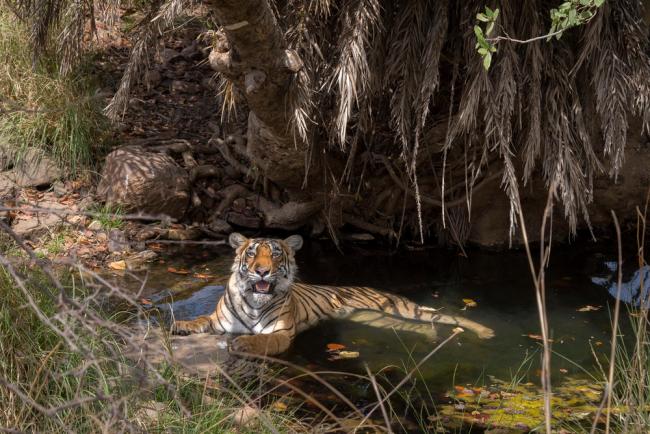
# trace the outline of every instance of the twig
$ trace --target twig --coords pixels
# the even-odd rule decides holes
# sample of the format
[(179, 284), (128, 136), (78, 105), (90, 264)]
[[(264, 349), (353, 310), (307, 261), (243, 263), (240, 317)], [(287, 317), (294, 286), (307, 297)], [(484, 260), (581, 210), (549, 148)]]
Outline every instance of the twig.
[(551, 237), (549, 237), (549, 248), (544, 247), (546, 221), (549, 219), (552, 208), (552, 200), (555, 193), (556, 185), (554, 181), (550, 186), (548, 192), (547, 201), (544, 212), (541, 229), (541, 252), (539, 271), (536, 271), (529, 243), (522, 206), (519, 196), (517, 194), (518, 207), (517, 212), (519, 219), (523, 241), (527, 256), (531, 274), (535, 287), (535, 293), (543, 344), (542, 369), (542, 384), (544, 395), (544, 416), (546, 433), (551, 434), (551, 415), (552, 411), (551, 404), (551, 379), (550, 375), (551, 357), (550, 343), (548, 333), (548, 321), (545, 303), (545, 275), (544, 270), (547, 265), (550, 254), (550, 242)]
[(614, 313), (611, 348), (610, 355), (610, 362), (608, 376), (608, 381), (606, 387), (607, 408), (605, 433), (608, 434), (610, 430), (611, 414), (611, 399), (613, 392), (613, 385), (616, 350), (618, 339), (618, 326), (620, 310), (620, 298), (622, 287), (622, 243), (620, 226), (615, 212), (611, 209), (611, 213), (614, 223), (617, 237), (618, 257), (618, 268), (617, 289)]
[[(442, 207), (452, 207), (464, 204), (466, 200), (467, 196), (465, 196), (449, 201), (434, 198), (420, 193), (420, 200), (424, 203), (435, 206)], [(415, 197), (415, 193), (402, 182), (393, 169), (386, 157), (379, 155), (375, 155), (375, 158), (385, 166), (392, 180), (405, 192), (412, 197)], [(485, 177), (480, 183), (473, 187), (472, 192), (476, 192), (482, 188), (492, 180), (500, 177), (503, 171), (501, 170)]]
[(135, 214), (100, 213), (99, 212), (81, 211), (73, 211), (65, 209), (47, 208), (37, 207), (25, 202), (19, 202), (31, 206), (25, 207), (14, 207), (0, 206), (0, 211), (15, 211), (27, 213), (64, 215), (68, 216), (73, 215), (82, 215), (92, 217), (107, 217), (125, 220), (160, 221), (169, 222), (171, 223), (177, 221), (175, 219), (163, 214), (159, 215)]
[(393, 432), (391, 426), (389, 418), (387, 412), (380, 395), (378, 386), (375, 378), (372, 374), (367, 364), (365, 364), (366, 371), (378, 400), (381, 404), (381, 410), (384, 420), (388, 434)]

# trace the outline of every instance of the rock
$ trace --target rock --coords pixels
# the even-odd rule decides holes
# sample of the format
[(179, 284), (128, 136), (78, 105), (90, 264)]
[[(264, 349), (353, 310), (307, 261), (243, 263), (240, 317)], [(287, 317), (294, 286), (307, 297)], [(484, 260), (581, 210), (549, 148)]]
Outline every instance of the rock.
[(51, 184), (62, 176), (62, 172), (54, 162), (53, 160), (46, 156), (44, 152), (36, 148), (29, 148), (23, 153), (19, 154), (15, 152), (13, 154), (13, 168), (2, 173), (3, 178), (7, 179), (19, 187), (37, 187)]
[(173, 49), (168, 48), (164, 48), (164, 49), (158, 52), (158, 60), (163, 64), (167, 64), (181, 57), (180, 53), (177, 51)]
[(148, 70), (144, 75), (144, 76), (143, 80), (148, 90), (150, 90), (154, 88), (160, 84), (162, 80), (162, 77), (159, 71), (155, 70)]
[(133, 238), (137, 241), (142, 241), (149, 240), (158, 236), (161, 234), (161, 229), (157, 228), (147, 227), (145, 227), (134, 235)]
[(202, 54), (198, 48), (196, 39), (189, 45), (185, 47), (181, 50), (180, 55), (186, 59), (187, 60), (194, 60), (199, 58), (202, 57)]
[(228, 223), (238, 226), (246, 228), (255, 229), (260, 229), (262, 221), (260, 217), (254, 216), (247, 216), (247, 215), (235, 212), (229, 212), (226, 219)]
[(13, 197), (19, 188), (15, 183), (3, 174), (0, 174), (0, 198), (9, 197)]
[[(58, 226), (64, 223), (65, 216), (60, 216), (54, 213), (40, 213), (32, 215), (22, 215), (15, 219), (12, 228), (16, 234), (24, 238), (31, 239), (36, 239), (41, 236), (52, 231)], [(51, 210), (67, 210), (68, 206), (55, 202), (44, 201), (37, 204), (37, 206)]]
[(92, 231), (97, 231), (102, 229), (102, 224), (101, 222), (97, 220), (93, 220), (86, 228)]
[(246, 207), (246, 202), (244, 198), (238, 198), (233, 201), (232, 208), (235, 211), (240, 213), (244, 212), (244, 211)]
[(200, 238), (203, 234), (199, 227), (190, 227), (186, 229), (169, 229), (167, 233), (167, 238), (170, 240), (176, 240), (180, 241), (189, 240), (196, 240)]
[(200, 92), (202, 88), (200, 84), (189, 82), (178, 80), (173, 80), (171, 84), (170, 89), (171, 93), (181, 93), (194, 94)]
[(115, 270), (137, 270), (143, 268), (146, 263), (152, 261), (157, 258), (158, 254), (150, 250), (144, 250), (133, 255), (125, 259), (112, 262), (108, 264), (108, 268)]
[(67, 194), (69, 192), (68, 191), (65, 185), (62, 181), (58, 180), (52, 184), (52, 190), (56, 197), (61, 197)]
[(165, 215), (178, 219), (184, 215), (190, 200), (190, 184), (187, 172), (179, 166), (170, 156), (160, 153), (147, 152), (139, 148), (122, 148), (112, 152), (107, 156), (100, 183), (97, 188), (97, 195), (110, 206), (116, 206), (127, 212), (136, 212), (153, 215)]
[(248, 405), (246, 405), (234, 411), (232, 415), (232, 420), (234, 424), (240, 427), (244, 427), (250, 424), (258, 417), (260, 413), (259, 409), (253, 407)]
[[(135, 413), (137, 419), (143, 419), (148, 420), (149, 424), (157, 422), (161, 415), (168, 410), (168, 405), (163, 402), (153, 401), (153, 400), (144, 403)], [(149, 426), (148, 424), (145, 426)]]
[(212, 218), (208, 224), (208, 229), (216, 233), (220, 233), (227, 234), (231, 233), (233, 229), (232, 228), (229, 223), (222, 219), (216, 218)]
[(117, 229), (112, 229), (108, 235), (108, 248), (109, 252), (127, 252), (130, 250), (130, 246), (125, 234), (124, 231)]
[(218, 88), (218, 83), (211, 77), (206, 77), (201, 80), (201, 84), (203, 88), (209, 91), (216, 91)]

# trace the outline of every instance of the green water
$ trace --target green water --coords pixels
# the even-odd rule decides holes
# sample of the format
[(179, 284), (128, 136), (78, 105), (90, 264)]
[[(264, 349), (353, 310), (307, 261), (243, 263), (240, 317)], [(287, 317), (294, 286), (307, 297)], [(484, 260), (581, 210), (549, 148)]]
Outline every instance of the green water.
[[(439, 308), (448, 313), (464, 315), (495, 330), (496, 336), (490, 340), (481, 340), (467, 332), (454, 339), (422, 366), (419, 376), (434, 390), (447, 390), (455, 384), (483, 384), (492, 376), (509, 381), (515, 377), (525, 382), (538, 382), (540, 342), (529, 335), (539, 335), (539, 321), (527, 259), (523, 251), (497, 252), (470, 251), (467, 259), (449, 250), (437, 249), (418, 251), (403, 250), (392, 254), (382, 248), (348, 247), (343, 254), (327, 244), (310, 242), (297, 255), (300, 279), (305, 282), (339, 285), (363, 285), (403, 295), (423, 305)], [(608, 244), (593, 244), (556, 248), (552, 254), (547, 283), (547, 304), (554, 352), (553, 375), (558, 381), (564, 376), (584, 376), (583, 369), (594, 372), (595, 354), (600, 357), (609, 351), (610, 320), (609, 309), (612, 298), (604, 287), (592, 283), (593, 277), (608, 278), (612, 273), (604, 264), (616, 256)], [(365, 373), (366, 364), (374, 373), (389, 366), (411, 366), (431, 351), (437, 343), (420, 334), (378, 329), (343, 320), (326, 322), (299, 335), (285, 359), (314, 370), (332, 370)], [(120, 283), (144, 288), (143, 293), (168, 302), (170, 290), (175, 293), (173, 307), (176, 318), (187, 319), (212, 311), (222, 291), (214, 282), (225, 283), (233, 255), (229, 248), (206, 250), (193, 248), (174, 252), (129, 284), (128, 277), (115, 277)], [(358, 359), (330, 361), (327, 343), (343, 344), (348, 350), (360, 352)], [(166, 269), (170, 266), (215, 277), (209, 281), (187, 275), (172, 274)], [(439, 326), (439, 342), (451, 333), (451, 327)], [(476, 301), (478, 306), (461, 311), (466, 298)], [(595, 311), (581, 312), (577, 309), (589, 305), (600, 308)]]

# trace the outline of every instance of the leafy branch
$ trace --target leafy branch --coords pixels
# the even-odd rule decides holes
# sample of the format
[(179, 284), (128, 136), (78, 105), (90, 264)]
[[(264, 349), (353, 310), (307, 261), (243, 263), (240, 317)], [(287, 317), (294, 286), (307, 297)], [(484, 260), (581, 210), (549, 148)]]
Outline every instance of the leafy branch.
[[(499, 14), (499, 8), (493, 10), (486, 6), (485, 11), (477, 14), (476, 18), (479, 23), (473, 27), (477, 40), (476, 47), (479, 54), (482, 57), (484, 69), (488, 70), (491, 64), (492, 58), (492, 53), (497, 51), (496, 44), (501, 41), (507, 41), (521, 44), (525, 44), (537, 41), (543, 39), (549, 41), (554, 37), (559, 40), (563, 33), (567, 30), (571, 28), (586, 24), (593, 19), (600, 7), (604, 4), (605, 0), (569, 0), (562, 3), (559, 7), (550, 10), (551, 25), (548, 34), (539, 36), (524, 40), (513, 38), (506, 34), (492, 38), (489, 37), (493, 31)], [(485, 30), (479, 25), (484, 22)]]

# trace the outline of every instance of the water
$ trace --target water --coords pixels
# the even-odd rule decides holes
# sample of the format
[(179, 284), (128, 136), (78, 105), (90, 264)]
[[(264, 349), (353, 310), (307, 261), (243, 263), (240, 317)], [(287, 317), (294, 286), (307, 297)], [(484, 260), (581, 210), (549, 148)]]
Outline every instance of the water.
[[(466, 259), (449, 250), (401, 251), (393, 255), (382, 249), (348, 247), (343, 255), (329, 245), (311, 242), (297, 254), (301, 281), (334, 285), (363, 285), (403, 295), (423, 305), (440, 308), (445, 312), (464, 315), (495, 330), (497, 336), (490, 340), (479, 340), (468, 331), (444, 347), (423, 366), (420, 374), (430, 388), (443, 391), (457, 384), (480, 384), (492, 376), (506, 380), (518, 377), (525, 381), (538, 382), (540, 342), (533, 337), (540, 334), (539, 321), (528, 263), (524, 252), (499, 252), (471, 251)], [(595, 364), (594, 354), (602, 356), (609, 351), (610, 322), (609, 309), (612, 298), (608, 291), (614, 272), (610, 262), (616, 257), (609, 245), (593, 244), (554, 249), (547, 282), (547, 304), (554, 353), (554, 378), (586, 375), (582, 370), (593, 371)], [(388, 366), (412, 365), (430, 352), (435, 344), (430, 338), (419, 334), (378, 329), (347, 321), (326, 321), (299, 335), (285, 358), (314, 370), (340, 370), (365, 374), (365, 365), (375, 372)], [(193, 249), (175, 254), (162, 264), (155, 264), (149, 271), (143, 294), (153, 295), (154, 302), (172, 302), (177, 319), (191, 318), (212, 311), (222, 291), (232, 259), (232, 250), (224, 248), (210, 251)], [(348, 350), (360, 352), (358, 359), (328, 361), (327, 343), (343, 344)], [(215, 277), (210, 280), (170, 273), (166, 270), (170, 266)], [(451, 334), (451, 327), (439, 326), (439, 340)], [(463, 299), (473, 299), (478, 306), (461, 311), (464, 305)], [(630, 261), (630, 270), (626, 270), (624, 279), (633, 280), (634, 261)], [(577, 310), (590, 305), (598, 310), (582, 312)]]

